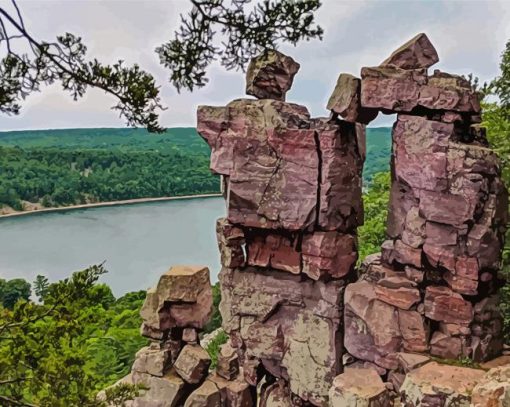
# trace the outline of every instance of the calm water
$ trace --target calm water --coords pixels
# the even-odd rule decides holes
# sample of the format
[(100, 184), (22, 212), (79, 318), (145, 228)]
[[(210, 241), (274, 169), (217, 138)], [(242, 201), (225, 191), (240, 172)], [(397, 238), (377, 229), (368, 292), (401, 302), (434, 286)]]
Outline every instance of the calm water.
[(57, 213), (38, 214), (20, 217), (0, 219), (0, 277), (7, 279), (21, 277), (32, 282), (37, 274), (44, 274), (52, 281), (67, 277), (72, 272), (106, 260), (106, 268), (110, 271), (101, 280), (111, 286), (116, 295), (135, 290), (146, 289), (157, 282), (159, 275), (175, 264), (204, 264), (210, 268), (212, 281), (216, 283), (220, 265), (215, 234), (215, 220), (225, 214), (223, 198), (198, 198), (194, 199), (111, 207), (95, 208)]

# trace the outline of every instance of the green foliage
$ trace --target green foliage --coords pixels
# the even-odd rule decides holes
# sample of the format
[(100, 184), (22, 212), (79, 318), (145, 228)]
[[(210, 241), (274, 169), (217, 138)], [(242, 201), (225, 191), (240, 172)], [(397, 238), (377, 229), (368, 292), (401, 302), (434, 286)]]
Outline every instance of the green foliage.
[(209, 148), (193, 128), (171, 129), (162, 135), (148, 135), (146, 130), (118, 129), (57, 130), (28, 132), (8, 132), (0, 134), (0, 203), (21, 210), (21, 201), (38, 202), (51, 207), (94, 202), (207, 193), (219, 193), (219, 179), (209, 171)]
[[(125, 66), (122, 60), (110, 65), (104, 64), (95, 59), (87, 61), (87, 48), (80, 37), (70, 33), (58, 36), (53, 42), (40, 41), (30, 34), (15, 0), (12, 0), (13, 13), (0, 6), (0, 113), (19, 114), (21, 101), (29, 94), (40, 89), (41, 85), (49, 85), (57, 82), (76, 100), (84, 96), (88, 88), (95, 87), (115, 97), (117, 102), (112, 108), (118, 111), (130, 127), (140, 125), (154, 132), (165, 131), (158, 125), (158, 113), (163, 108), (160, 102), (159, 89), (152, 75), (140, 69), (139, 65)], [(295, 45), (302, 40), (322, 37), (322, 29), (315, 25), (314, 14), (321, 5), (318, 0), (287, 0), (258, 2), (253, 8), (250, 4), (251, 0), (191, 0), (193, 8), (186, 17), (182, 17), (181, 24), (174, 38), (157, 49), (161, 63), (171, 71), (171, 81), (178, 90), (204, 86), (207, 81), (206, 70), (211, 63), (219, 58), (222, 64), (229, 69), (244, 67), (251, 56), (263, 50), (274, 48), (281, 42), (288, 42)], [(215, 44), (216, 31), (221, 32), (221, 40)]]
[(218, 333), (214, 338), (214, 339), (209, 342), (206, 349), (211, 359), (211, 364), (210, 368), (213, 369), (216, 367), (221, 346), (228, 341), (228, 336), (222, 328)]
[(363, 174), (363, 178), (366, 185), (370, 187), (372, 179), (378, 173), (389, 171), (390, 165), (389, 165), (391, 153), (391, 146), (392, 142), (391, 137), (391, 128), (385, 127), (379, 128), (367, 128), (366, 135), (367, 154)]
[[(484, 110), (483, 119), (483, 125), (487, 127), (488, 137), (491, 146), (498, 154), (501, 160), (502, 166), (502, 177), (507, 187), (510, 186), (510, 116), (509, 111), (510, 107), (504, 107), (495, 103), (485, 103), (483, 106)], [(505, 244), (503, 252), (502, 272), (507, 280), (507, 284), (501, 289), (501, 308), (504, 319), (504, 333), (507, 344), (510, 340), (510, 228), (507, 230)], [(502, 87), (504, 82), (504, 75), (500, 78)], [(505, 74), (506, 76), (510, 75), (510, 67)]]
[(23, 279), (15, 279), (7, 280), (0, 279), (0, 301), (3, 307), (12, 310), (17, 302), (21, 300), (28, 301), (30, 297), (31, 293), (31, 287), (29, 283)]
[(221, 315), (219, 311), (219, 305), (221, 301), (221, 291), (220, 286), (218, 282), (212, 286), (213, 298), (213, 313), (210, 321), (204, 328), (204, 333), (209, 333), (221, 327), (222, 321)]
[(363, 196), (364, 203), (365, 219), (364, 225), (358, 228), (359, 250), (359, 256), (360, 262), (369, 254), (380, 252), (380, 246), (385, 239), (386, 221), (388, 212), (390, 181), (390, 172), (384, 173), (379, 173), (374, 175), (368, 190)]
[[(294, 45), (304, 39), (322, 38), (323, 29), (315, 25), (314, 14), (322, 4), (317, 0), (287, 0), (258, 2), (252, 7), (251, 0), (191, 0), (193, 7), (186, 17), (182, 16), (182, 23), (174, 38), (156, 49), (162, 64), (171, 70), (170, 82), (179, 90), (186, 89), (191, 91), (197, 87), (202, 87), (207, 83), (206, 70), (211, 63), (219, 59), (222, 65), (229, 69), (244, 69), (250, 58), (264, 50), (276, 48), (279, 43), (288, 42)], [(220, 33), (221, 41), (214, 41)]]
[(491, 82), (490, 88), (494, 94), (498, 96), (502, 113), (506, 115), (505, 119), (506, 121), (510, 120), (510, 115), (509, 117), (510, 109), (510, 39), (506, 44), (505, 50), (504, 50), (500, 64), (500, 75)]
[(33, 283), (34, 292), (38, 299), (42, 302), (48, 291), (49, 285), (49, 283), (48, 278), (42, 275), (37, 275), (36, 278)]
[(42, 407), (77, 406), (102, 406), (113, 399), (120, 404), (135, 393), (138, 389), (124, 386), (121, 390), (110, 391), (103, 402), (95, 399), (97, 391), (113, 383), (129, 372), (136, 351), (146, 345), (146, 340), (139, 335), (140, 318), (139, 310), (145, 297), (145, 292), (130, 293), (116, 300), (106, 285), (97, 283), (98, 278), (106, 272), (102, 266), (93, 266), (83, 271), (74, 273), (71, 278), (46, 286), (43, 305), (28, 301), (18, 301), (13, 309), (0, 309), (0, 405), (25, 405), (34, 404)]

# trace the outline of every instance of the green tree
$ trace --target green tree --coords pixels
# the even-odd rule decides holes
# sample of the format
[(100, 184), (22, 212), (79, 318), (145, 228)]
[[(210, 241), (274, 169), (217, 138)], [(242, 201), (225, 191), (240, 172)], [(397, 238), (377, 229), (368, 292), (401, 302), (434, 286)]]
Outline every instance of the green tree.
[(37, 275), (36, 278), (33, 283), (34, 292), (35, 294), (41, 302), (44, 301), (44, 298), (48, 291), (49, 285), (49, 283), (48, 278), (42, 275)]
[(30, 297), (31, 293), (31, 288), (30, 283), (23, 279), (12, 279), (7, 281), (4, 280), (0, 285), (0, 297), (3, 307), (9, 309), (13, 309), (16, 303), (21, 300), (28, 301)]
[[(75, 100), (84, 96), (89, 86), (100, 89), (116, 98), (117, 104), (113, 106), (130, 126), (140, 125), (156, 132), (164, 131), (158, 123), (158, 112), (163, 108), (154, 77), (136, 65), (128, 67), (121, 61), (110, 65), (104, 64), (95, 59), (89, 61), (86, 47), (79, 36), (69, 33), (58, 36), (55, 41), (49, 42), (36, 39), (28, 30), (16, 1), (12, 0), (12, 11), (0, 6), (0, 43), (2, 52), (0, 66), (0, 111), (9, 114), (19, 114), (21, 101), (29, 94), (40, 89), (42, 85), (58, 82)], [(229, 69), (243, 69), (251, 56), (268, 48), (275, 48), (281, 42), (296, 43), (303, 39), (322, 38), (322, 29), (315, 25), (314, 13), (320, 6), (319, 0), (295, 0), (265, 1), (250, 8), (251, 0), (191, 0), (192, 9), (182, 20), (174, 39), (160, 46), (157, 50), (162, 64), (170, 70), (170, 81), (179, 91), (182, 87), (190, 90), (206, 85), (206, 68), (217, 59)], [(214, 37), (218, 31), (222, 34), (221, 40)]]
[(105, 271), (102, 266), (93, 266), (83, 271), (74, 273), (70, 278), (47, 286), (44, 305), (26, 301), (17, 302), (12, 310), (4, 309), (0, 311), (0, 404), (8, 406), (38, 406), (42, 407), (87, 406), (104, 406), (113, 399), (124, 400), (131, 398), (136, 394), (137, 389), (124, 387), (116, 393), (108, 392), (109, 399), (104, 401), (96, 400), (95, 393), (103, 378), (95, 375), (89, 367), (90, 356), (87, 351), (87, 342), (93, 332), (97, 331), (105, 317), (106, 312), (101, 304), (95, 304), (98, 291), (94, 289), (96, 281)]
[(374, 175), (369, 185), (368, 190), (363, 196), (365, 218), (364, 225), (358, 229), (359, 249), (359, 263), (368, 255), (379, 252), (381, 245), (386, 238), (386, 223), (388, 211), (390, 184), (390, 172), (384, 172)]
[[(501, 160), (502, 166), (502, 177), (507, 187), (510, 187), (510, 41), (508, 41), (502, 56), (500, 66), (500, 75), (490, 83), (486, 92), (487, 96), (495, 96), (497, 101), (483, 104), (483, 124), (487, 129), (488, 138), (492, 148), (497, 152)], [(510, 225), (508, 225), (503, 253), (502, 271), (507, 280), (507, 284), (501, 289), (501, 307), (504, 319), (504, 331), (506, 342), (510, 341)]]

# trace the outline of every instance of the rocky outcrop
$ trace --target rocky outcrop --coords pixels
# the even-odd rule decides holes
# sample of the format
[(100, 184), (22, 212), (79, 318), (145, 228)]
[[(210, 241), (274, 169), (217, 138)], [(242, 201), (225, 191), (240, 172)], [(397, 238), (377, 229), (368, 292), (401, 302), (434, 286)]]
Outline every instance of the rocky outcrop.
[(484, 131), (479, 124), (480, 106), (478, 96), (468, 81), (459, 76), (437, 71), (428, 76), (427, 68), (438, 61), (437, 54), (427, 37), (421, 33), (398, 49), (378, 67), (362, 68), (359, 109), (371, 109), (385, 113), (399, 113), (392, 134), (392, 181), (387, 229), (388, 240), (381, 246), (381, 255), (369, 258), (363, 269), (362, 281), (349, 285), (346, 289), (345, 322), (345, 345), (350, 354), (363, 361), (377, 364), (380, 368), (394, 370), (396, 366), (395, 355), (399, 352), (424, 352), (446, 359), (470, 358), (476, 361), (484, 361), (499, 355), (502, 348), (502, 318), (498, 306), (499, 270), (501, 259), (501, 250), (508, 217), (508, 193), (502, 182), (499, 159), (489, 147)]
[(476, 384), (481, 380), (484, 375), (482, 370), (460, 367), (445, 365), (440, 365), (435, 362), (431, 362), (408, 373), (400, 389), (402, 400), (405, 406), (449, 406), (470, 407), (471, 395)]
[(393, 404), (390, 400), (389, 392), (376, 370), (368, 368), (346, 368), (345, 372), (335, 378), (329, 393), (329, 407), (355, 407), (359, 406), (374, 407), (385, 407)]
[(503, 366), (490, 369), (474, 388), (472, 394), (471, 401), (473, 407), (502, 407), (510, 405), (510, 363)]
[[(305, 403), (320, 406), (327, 404), (329, 389), (334, 377), (342, 371), (343, 295), (345, 284), (354, 278), (354, 268), (357, 258), (356, 227), (364, 222), (361, 196), (361, 175), (365, 151), (365, 128), (353, 119), (349, 122), (333, 118), (311, 118), (305, 106), (284, 102), (282, 95), (288, 90), (297, 67), (290, 58), (274, 52), (269, 63), (266, 54), (252, 60), (247, 75), (247, 93), (257, 96), (260, 100), (242, 99), (232, 101), (224, 107), (199, 106), (197, 130), (211, 147), (211, 170), (223, 176), (226, 186), (227, 217), (218, 221), (216, 230), (223, 268), (220, 274), (222, 301), (220, 305), (224, 329), (229, 335), (245, 378), (254, 387), (264, 381), (278, 386), (264, 387), (263, 405), (283, 405), (296, 397)], [(221, 356), (221, 376), (229, 377), (235, 358), (226, 351), (227, 355)], [(349, 100), (339, 102), (346, 109), (359, 103), (359, 79)]]
[[(247, 383), (258, 388), (262, 405), (327, 405), (333, 380), (347, 364), (350, 369), (368, 369), (388, 380), (385, 387), (395, 392), (405, 384), (415, 394), (422, 392), (419, 378), (405, 378), (422, 366), (426, 372), (429, 358), (411, 355), (421, 353), (448, 359), (466, 357), (481, 362), (499, 354), (502, 344), (497, 291), (500, 284), (497, 274), (508, 213), (508, 194), (500, 179), (500, 162), (489, 147), (480, 120), (479, 96), (463, 77), (435, 70), (431, 75), (426, 70), (440, 59), (426, 34), (419, 34), (392, 53), (379, 67), (362, 67), (360, 78), (341, 73), (326, 108), (332, 112), (330, 118), (311, 118), (306, 107), (284, 101), (299, 66), (290, 58), (276, 52), (265, 53), (251, 62), (247, 76), (247, 92), (259, 99), (237, 99), (221, 107), (199, 106), (196, 128), (211, 148), (211, 171), (222, 175), (228, 214), (217, 222), (217, 237), (223, 267), (220, 275), (223, 325), (238, 356), (227, 348), (221, 358), (221, 376), (229, 378), (238, 365)], [(386, 241), (381, 247), (381, 254), (368, 258), (357, 276), (354, 270), (357, 257), (356, 228), (363, 223), (361, 176), (365, 152), (365, 126), (380, 113), (398, 113), (393, 130), (392, 183)], [(356, 372), (338, 376), (339, 383), (360, 374)], [(338, 388), (333, 393), (342, 398), (344, 392)]]
[[(430, 76), (427, 69), (439, 60), (436, 51), (425, 34), (419, 34), (392, 53), (379, 67), (362, 67), (360, 78), (341, 73), (328, 103), (329, 118), (311, 118), (306, 107), (284, 101), (299, 66), (292, 58), (271, 50), (251, 60), (246, 77), (246, 93), (258, 99), (237, 99), (221, 107), (199, 106), (196, 128), (211, 148), (211, 170), (222, 177), (227, 214), (217, 221), (216, 231), (222, 266), (220, 277), (222, 299), (220, 309), (229, 342), (220, 349), (216, 371), (209, 371), (210, 358), (200, 345), (200, 332), (211, 315), (212, 296), (207, 268), (178, 266), (162, 276), (156, 288), (149, 290), (142, 312), (142, 332), (152, 343), (138, 352), (129, 382), (149, 386), (132, 404), (147, 406), (332, 407), (391, 406), (397, 397), (406, 407), (431, 406), (506, 405), (509, 397), (508, 368), (496, 366), (487, 374), (482, 370), (437, 363), (430, 358), (485, 361), (502, 353), (502, 318), (498, 306), (499, 270), (508, 214), (508, 193), (502, 182), (499, 159), (490, 148), (480, 121), (481, 108), (478, 94), (464, 77), (435, 70)], [(391, 189), (386, 241), (381, 245), (381, 253), (368, 256), (357, 273), (355, 267), (358, 258), (356, 228), (364, 222), (361, 178), (365, 153), (365, 126), (381, 112), (398, 114), (392, 132)]]

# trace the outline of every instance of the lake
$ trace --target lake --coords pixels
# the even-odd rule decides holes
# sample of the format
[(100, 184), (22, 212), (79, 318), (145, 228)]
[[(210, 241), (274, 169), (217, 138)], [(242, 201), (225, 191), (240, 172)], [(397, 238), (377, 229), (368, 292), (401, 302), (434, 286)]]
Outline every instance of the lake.
[(100, 279), (109, 285), (117, 297), (129, 291), (145, 290), (156, 283), (160, 275), (172, 265), (181, 264), (203, 264), (210, 268), (212, 281), (216, 282), (220, 267), (220, 262), (215, 233), (215, 220), (225, 215), (225, 205), (222, 197), (168, 201), (47, 213), (0, 219), (0, 277), (6, 279), (22, 277), (31, 282), (37, 274), (46, 275), (52, 282), (67, 277), (74, 271), (83, 269), (90, 265), (106, 261), (105, 266), (109, 272)]

